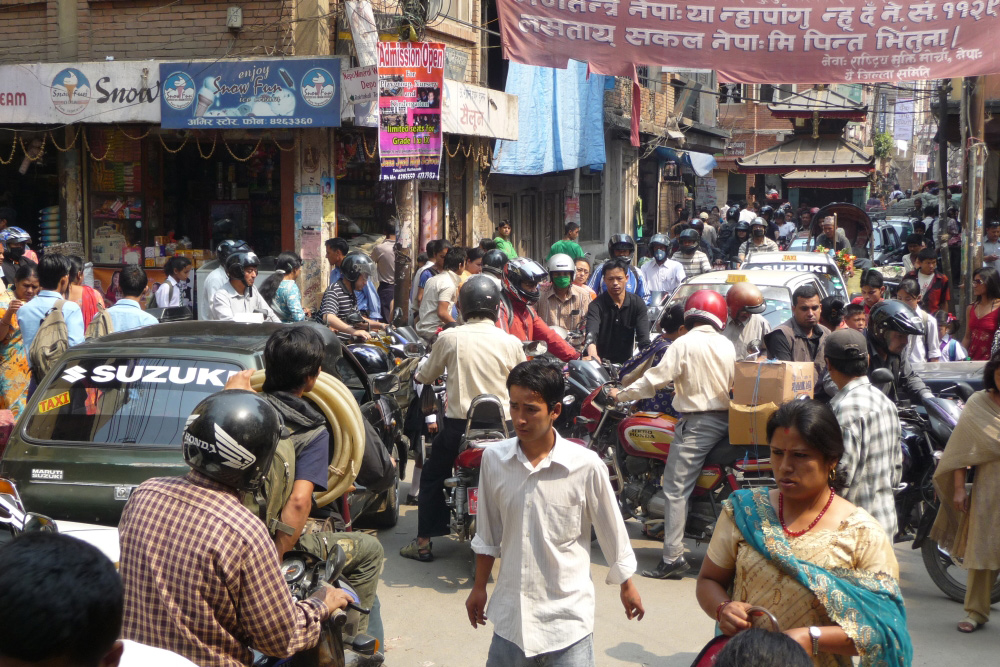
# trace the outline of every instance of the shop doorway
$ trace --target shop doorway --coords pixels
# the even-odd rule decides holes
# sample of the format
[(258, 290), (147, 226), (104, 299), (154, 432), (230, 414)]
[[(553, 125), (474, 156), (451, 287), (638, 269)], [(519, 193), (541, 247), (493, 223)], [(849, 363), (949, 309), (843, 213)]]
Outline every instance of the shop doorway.
[(58, 166), (59, 153), (48, 143), (40, 158), (34, 161), (26, 159), (21, 144), (29, 151), (40, 147), (44, 133), (27, 131), (16, 132), (3, 130), (0, 134), (0, 157), (10, 160), (6, 164), (0, 163), (0, 208), (12, 209), (14, 218), (8, 224), (23, 228), (30, 234), (35, 250), (43, 245), (66, 240), (65, 210), (60, 209)]

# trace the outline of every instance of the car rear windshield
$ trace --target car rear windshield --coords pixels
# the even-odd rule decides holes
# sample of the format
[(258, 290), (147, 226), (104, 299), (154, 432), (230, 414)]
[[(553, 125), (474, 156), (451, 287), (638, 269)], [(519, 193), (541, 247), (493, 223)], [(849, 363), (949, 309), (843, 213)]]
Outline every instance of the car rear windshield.
[[(792, 314), (790, 300), (790, 293), (787, 287), (771, 286), (758, 286), (764, 296), (766, 308), (762, 315), (769, 323), (773, 329), (782, 324), (790, 318)], [(696, 291), (706, 289), (725, 295), (733, 284), (724, 283), (722, 284), (683, 284), (675, 291), (667, 305), (669, 307), (676, 303), (683, 303)]]
[(177, 358), (115, 357), (72, 360), (63, 365), (47, 385), (39, 390), (40, 400), (28, 418), (24, 430), (25, 437), (34, 441), (54, 441), (63, 444), (114, 444), (145, 447), (178, 446), (187, 417), (202, 399), (222, 389), (229, 376), (242, 368), (233, 363)]

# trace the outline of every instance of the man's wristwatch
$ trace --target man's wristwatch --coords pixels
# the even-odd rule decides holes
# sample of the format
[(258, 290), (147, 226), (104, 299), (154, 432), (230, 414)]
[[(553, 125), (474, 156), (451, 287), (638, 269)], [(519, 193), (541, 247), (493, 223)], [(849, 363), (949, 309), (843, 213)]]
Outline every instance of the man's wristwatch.
[(821, 632), (819, 627), (815, 626), (810, 626), (808, 630), (812, 643), (812, 656), (815, 657), (819, 652), (819, 641), (821, 636)]

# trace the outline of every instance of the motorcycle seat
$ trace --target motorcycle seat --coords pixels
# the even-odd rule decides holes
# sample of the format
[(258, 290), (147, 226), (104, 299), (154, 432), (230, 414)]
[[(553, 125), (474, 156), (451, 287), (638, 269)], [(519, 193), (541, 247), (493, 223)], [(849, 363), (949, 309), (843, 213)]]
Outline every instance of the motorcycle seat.
[(743, 457), (744, 452), (727, 441), (717, 445), (709, 452), (704, 464), (706, 466), (711, 465), (732, 466)]

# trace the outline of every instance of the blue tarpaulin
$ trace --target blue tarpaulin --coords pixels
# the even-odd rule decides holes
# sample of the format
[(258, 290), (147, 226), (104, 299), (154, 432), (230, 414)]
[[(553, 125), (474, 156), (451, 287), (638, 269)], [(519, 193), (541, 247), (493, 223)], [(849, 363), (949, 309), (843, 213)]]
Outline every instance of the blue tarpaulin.
[(660, 146), (655, 149), (655, 154), (658, 159), (662, 161), (671, 161), (691, 167), (697, 175), (703, 177), (708, 175), (717, 167), (717, 162), (713, 156), (703, 153), (687, 151), (676, 151), (672, 148)]
[(536, 175), (588, 166), (598, 168), (606, 162), (603, 126), (603, 104), (606, 76), (592, 74), (587, 78), (587, 64), (569, 60), (566, 70), (510, 63), (505, 92), (518, 96), (519, 141), (498, 141), (494, 157), (493, 173), (520, 175)]

